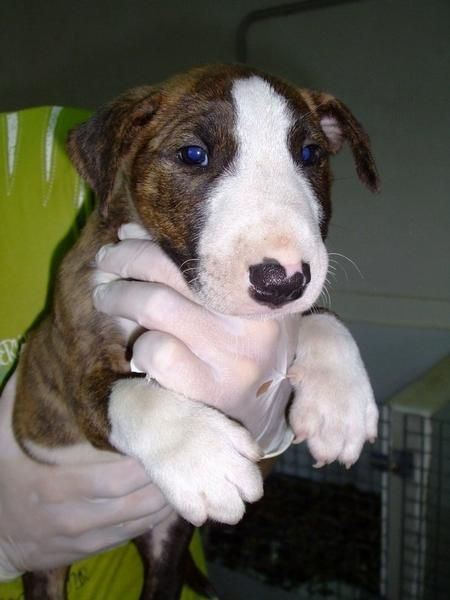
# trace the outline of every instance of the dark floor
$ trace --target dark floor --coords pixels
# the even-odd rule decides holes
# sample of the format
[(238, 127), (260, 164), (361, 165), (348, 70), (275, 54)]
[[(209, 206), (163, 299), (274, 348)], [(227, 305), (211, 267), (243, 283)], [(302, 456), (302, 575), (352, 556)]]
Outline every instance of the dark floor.
[(211, 563), (208, 565), (209, 577), (218, 592), (220, 600), (290, 600), (300, 597), (294, 593), (285, 591), (275, 587), (269, 586), (261, 582), (256, 579), (235, 571), (232, 571), (216, 563)]
[(246, 515), (238, 526), (211, 525), (204, 531), (205, 547), (210, 565), (210, 576), (220, 594), (220, 600), (289, 600), (294, 598), (317, 599), (369, 600), (378, 597), (380, 562), (380, 495), (360, 491), (354, 486), (317, 482), (281, 474), (273, 474), (265, 482), (265, 495), (262, 501), (248, 508)]
[(332, 600), (337, 598), (344, 600), (367, 600), (373, 597), (365, 595), (359, 590), (341, 583), (328, 583), (325, 596), (324, 591), (319, 589), (315, 591), (309, 584), (304, 585), (292, 590), (288, 591), (265, 584), (255, 578), (226, 568), (216, 563), (208, 564), (209, 576), (219, 594), (219, 600), (321, 600), (325, 598)]

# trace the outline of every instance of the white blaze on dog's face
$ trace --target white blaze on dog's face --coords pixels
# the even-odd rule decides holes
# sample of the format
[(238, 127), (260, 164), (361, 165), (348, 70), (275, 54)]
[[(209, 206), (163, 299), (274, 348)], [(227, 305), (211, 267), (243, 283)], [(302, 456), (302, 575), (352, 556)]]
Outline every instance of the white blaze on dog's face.
[(230, 166), (214, 185), (205, 202), (206, 217), (199, 238), (198, 247), (199, 267), (198, 271), (199, 293), (204, 302), (222, 312), (236, 314), (257, 315), (304, 311), (310, 307), (320, 295), (328, 267), (327, 253), (322, 240), (320, 225), (324, 218), (323, 209), (301, 165), (302, 146), (295, 149), (299, 155), (296, 163), (289, 145), (290, 135), (296, 125), (296, 118), (284, 97), (275, 91), (267, 81), (255, 76), (245, 79), (238, 79), (233, 83), (231, 92), (235, 117), (233, 134), (236, 141), (236, 153)]
[(103, 109), (72, 133), (68, 143), (72, 160), (101, 198), (100, 213), (107, 227), (117, 229), (117, 222), (138, 221), (177, 264), (191, 288), (205, 305), (223, 313), (261, 317), (308, 310), (320, 295), (327, 271), (327, 255), (324, 244), (331, 212), (329, 155), (338, 151), (345, 140), (350, 144), (359, 177), (373, 191), (379, 182), (367, 135), (348, 109), (332, 96), (293, 87), (278, 79), (242, 66), (213, 65), (182, 74), (156, 88), (145, 87), (132, 90)]

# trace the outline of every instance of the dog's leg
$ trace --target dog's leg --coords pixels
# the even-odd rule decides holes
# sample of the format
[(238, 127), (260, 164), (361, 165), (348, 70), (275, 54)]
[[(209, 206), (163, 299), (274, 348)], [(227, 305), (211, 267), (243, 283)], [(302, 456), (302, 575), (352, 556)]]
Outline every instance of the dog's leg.
[[(155, 383), (118, 373), (99, 360), (84, 375), (73, 407), (80, 430), (95, 447), (108, 450), (115, 449), (139, 460), (177, 512), (193, 524), (200, 525), (208, 518), (231, 524), (238, 522), (245, 512), (245, 501), (254, 502), (263, 495), (262, 477), (256, 464), (260, 457), (259, 448), (246, 430), (215, 409), (163, 389)], [(175, 534), (167, 538), (165, 558), (159, 578), (168, 579), (167, 565), (182, 565), (183, 550), (188, 544), (191, 529), (184, 524), (183, 534), (175, 528)], [(157, 582), (155, 600), (170, 598)], [(174, 577), (172, 594), (176, 594), (182, 581)], [(50, 596), (41, 595), (40, 600), (57, 600)], [(150, 579), (157, 574), (149, 568)]]
[(30, 573), (25, 573), (22, 578), (24, 590), (24, 596), (25, 600), (65, 600), (67, 591), (66, 588), (68, 575), (70, 567), (61, 567), (53, 570)]
[(184, 583), (202, 597), (212, 600), (217, 600), (218, 596), (212, 584), (195, 563), (189, 550), (189, 546), (194, 528), (185, 520), (174, 513), (172, 517), (158, 525), (148, 532), (133, 540), (141, 556), (144, 569), (144, 582), (140, 600), (178, 600)]
[(253, 502), (263, 496), (262, 478), (256, 463), (260, 457), (259, 448), (246, 430), (215, 409), (160, 388), (157, 384), (140, 379), (126, 379), (115, 382), (110, 396), (108, 420), (111, 424), (110, 443), (119, 450), (138, 459), (178, 513), (194, 525), (201, 525), (208, 518), (231, 524), (238, 522), (243, 516), (245, 509), (244, 501)]
[(115, 449), (140, 461), (153, 481), (162, 491), (177, 513), (193, 524), (199, 526), (209, 518), (230, 524), (238, 523), (245, 511), (245, 502), (255, 502), (263, 496), (262, 477), (257, 465), (260, 458), (260, 449), (247, 430), (215, 409), (162, 388), (155, 382), (139, 378), (125, 377), (99, 366), (85, 376), (75, 408), (77, 420), (85, 436), (95, 447), (108, 450)]
[[(79, 406), (91, 403), (91, 410), (100, 411), (83, 429), (95, 445), (108, 445), (138, 459), (178, 513), (194, 524), (200, 525), (208, 518), (232, 524), (240, 521), (245, 510), (245, 501), (254, 502), (262, 496), (262, 477), (257, 465), (260, 450), (247, 431), (215, 409), (163, 389), (155, 383), (139, 378), (122, 379), (106, 386), (108, 397), (93, 394), (92, 383), (98, 379), (98, 372), (93, 379), (86, 377), (85, 396)], [(154, 530), (138, 540), (137, 544), (146, 564), (146, 574), (142, 600), (175, 600), (180, 592), (185, 573), (187, 550), (193, 527), (184, 520), (178, 518), (170, 524)], [(101, 428), (91, 429), (95, 423), (109, 426), (109, 436), (105, 439), (101, 437)]]
[(317, 462), (318, 466), (338, 460), (348, 467), (356, 461), (366, 440), (371, 440), (376, 437), (378, 412), (369, 379), (356, 344), (352, 336), (345, 326), (333, 315), (328, 313), (306, 315), (301, 319), (296, 360), (290, 369), (288, 375), (295, 389), (295, 396), (289, 415), (290, 424), (296, 435), (296, 442), (307, 440), (309, 448)]
[(134, 540), (144, 563), (144, 582), (140, 600), (178, 600), (185, 579), (186, 567), (189, 551), (189, 544), (192, 536), (193, 528), (189, 523), (174, 513), (173, 517), (154, 528), (150, 531)]
[(210, 600), (219, 600), (218, 594), (214, 586), (208, 578), (200, 569), (195, 562), (190, 552), (188, 552), (187, 559), (185, 579), (185, 583), (190, 589), (203, 598)]

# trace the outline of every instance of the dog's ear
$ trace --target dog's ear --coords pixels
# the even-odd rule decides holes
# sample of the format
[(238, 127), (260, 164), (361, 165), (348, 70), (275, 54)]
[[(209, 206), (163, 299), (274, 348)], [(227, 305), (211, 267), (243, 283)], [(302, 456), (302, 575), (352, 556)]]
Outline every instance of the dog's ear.
[(375, 162), (371, 152), (369, 138), (362, 126), (347, 107), (336, 98), (327, 94), (315, 93), (311, 95), (315, 103), (314, 110), (319, 117), (321, 126), (329, 142), (330, 149), (333, 154), (337, 153), (345, 141), (349, 143), (353, 156), (357, 172), (360, 179), (371, 191), (379, 191), (380, 182)]
[(119, 168), (123, 160), (130, 154), (140, 138), (140, 133), (153, 116), (160, 103), (160, 94), (156, 88), (146, 86), (133, 89), (127, 92), (97, 112), (86, 122), (77, 127), (70, 132), (67, 145), (69, 155), (81, 176), (86, 180), (96, 193), (100, 200), (101, 214), (106, 214)]

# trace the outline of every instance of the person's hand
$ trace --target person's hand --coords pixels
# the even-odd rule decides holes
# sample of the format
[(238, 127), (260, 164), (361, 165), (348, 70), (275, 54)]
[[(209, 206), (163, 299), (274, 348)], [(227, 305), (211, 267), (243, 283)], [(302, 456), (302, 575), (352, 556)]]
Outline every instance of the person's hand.
[(60, 466), (40, 464), (26, 456), (16, 442), (11, 426), (12, 414), (15, 392), (15, 375), (7, 384), (0, 398), (0, 582), (13, 579), (26, 571), (44, 570), (68, 564), (92, 554), (111, 548), (137, 536), (154, 527), (162, 526), (173, 513), (159, 489), (150, 482), (142, 467), (134, 460), (109, 453), (104, 462)]
[(284, 450), (293, 437), (286, 423), (285, 414), (290, 388), (286, 375), (298, 341), (298, 316), (288, 316), (282, 321), (270, 320), (258, 321), (223, 315), (208, 310), (196, 302), (179, 270), (157, 245), (148, 240), (137, 225), (121, 227), (119, 237), (124, 241), (102, 248), (97, 257), (97, 286), (93, 291), (94, 303), (97, 309), (110, 315), (135, 322), (148, 331), (139, 336), (134, 344), (132, 366), (133, 370), (144, 372), (165, 388), (215, 407), (241, 422), (252, 434), (266, 455)]

